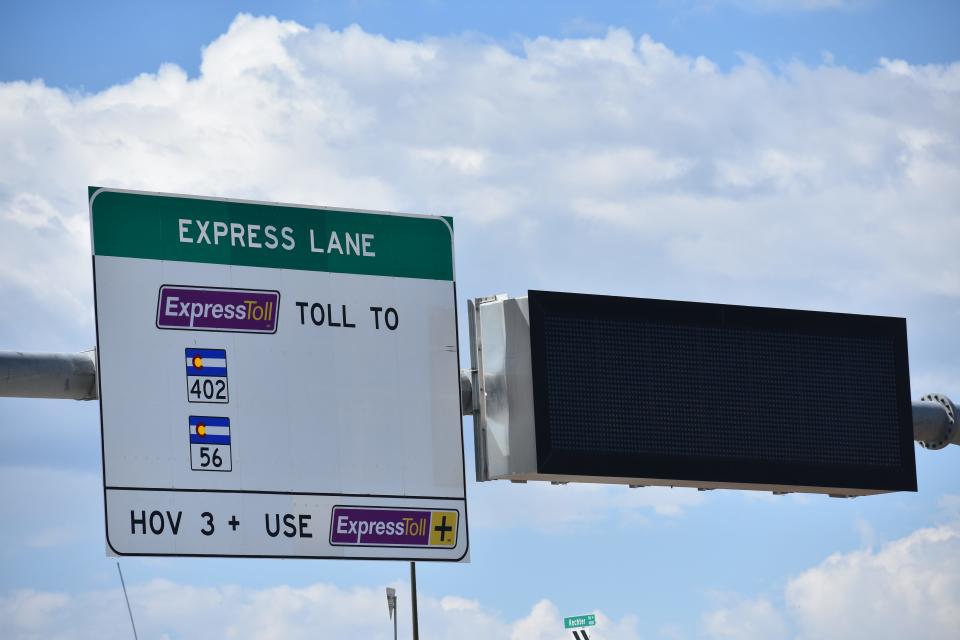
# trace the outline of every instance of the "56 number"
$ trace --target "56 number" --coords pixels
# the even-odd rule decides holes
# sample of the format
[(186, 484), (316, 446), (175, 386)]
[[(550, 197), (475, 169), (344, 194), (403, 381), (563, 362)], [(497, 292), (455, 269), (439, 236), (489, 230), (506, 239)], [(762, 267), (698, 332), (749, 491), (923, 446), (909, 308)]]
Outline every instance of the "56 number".
[(200, 466), (203, 468), (213, 467), (214, 468), (219, 468), (223, 465), (223, 460), (219, 453), (219, 447), (212, 447), (212, 454), (210, 451), (211, 447), (203, 446), (199, 448), (200, 462)]

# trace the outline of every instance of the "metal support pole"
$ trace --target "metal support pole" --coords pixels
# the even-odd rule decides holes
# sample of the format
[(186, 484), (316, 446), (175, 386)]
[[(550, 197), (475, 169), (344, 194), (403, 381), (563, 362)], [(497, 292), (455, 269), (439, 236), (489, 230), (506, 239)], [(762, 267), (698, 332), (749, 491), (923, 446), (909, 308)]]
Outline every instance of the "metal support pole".
[[(913, 438), (926, 449), (939, 449), (951, 444), (960, 445), (960, 409), (945, 394), (929, 394), (912, 403)], [(460, 380), (461, 413), (465, 416), (472, 416), (477, 419), (479, 408), (479, 399), (475, 394), (475, 382), (476, 370), (460, 369)]]
[(416, 575), (415, 564), (412, 560), (410, 563), (411, 586), (412, 600), (412, 620), (413, 640), (419, 640), (418, 621), (417, 596)]
[(92, 400), (97, 398), (96, 365), (96, 351), (93, 350), (79, 353), (44, 353), (0, 352), (0, 397), (40, 398), (57, 399)]
[[(77, 353), (52, 353), (0, 352), (0, 397), (94, 400), (98, 398), (96, 359), (96, 350)], [(927, 449), (939, 449), (951, 444), (960, 445), (960, 409), (944, 394), (929, 394), (912, 403), (913, 427), (913, 438)], [(460, 369), (460, 398), (462, 415), (474, 415), (479, 407), (474, 380), (475, 370)], [(415, 582), (414, 570), (411, 562), (412, 582)], [(414, 600), (413, 607), (415, 613), (417, 604)]]

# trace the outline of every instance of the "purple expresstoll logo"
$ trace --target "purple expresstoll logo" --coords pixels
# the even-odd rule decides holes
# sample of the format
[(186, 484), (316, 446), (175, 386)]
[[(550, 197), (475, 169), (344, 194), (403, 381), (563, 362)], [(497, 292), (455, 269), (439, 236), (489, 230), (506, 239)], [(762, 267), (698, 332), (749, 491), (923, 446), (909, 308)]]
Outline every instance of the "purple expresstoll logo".
[(161, 329), (176, 329), (256, 333), (275, 333), (278, 325), (279, 291), (162, 285), (159, 292), (156, 326)]
[(375, 507), (334, 506), (331, 515), (330, 544), (337, 546), (394, 546), (417, 547), (455, 547), (458, 530), (458, 511), (452, 510), (420, 509)]

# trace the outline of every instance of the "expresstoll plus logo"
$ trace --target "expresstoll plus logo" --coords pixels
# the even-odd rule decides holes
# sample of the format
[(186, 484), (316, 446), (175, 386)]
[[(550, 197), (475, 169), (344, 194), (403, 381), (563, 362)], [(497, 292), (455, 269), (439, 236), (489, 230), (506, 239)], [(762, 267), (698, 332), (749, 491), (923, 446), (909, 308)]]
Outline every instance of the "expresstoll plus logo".
[(366, 507), (337, 505), (333, 507), (331, 515), (330, 544), (334, 546), (350, 546), (455, 547), (457, 542), (459, 512), (454, 509), (425, 509), (390, 507)]
[(254, 333), (275, 333), (277, 329), (280, 293), (276, 291), (167, 285), (162, 285), (159, 291), (156, 326), (160, 329), (194, 330)]

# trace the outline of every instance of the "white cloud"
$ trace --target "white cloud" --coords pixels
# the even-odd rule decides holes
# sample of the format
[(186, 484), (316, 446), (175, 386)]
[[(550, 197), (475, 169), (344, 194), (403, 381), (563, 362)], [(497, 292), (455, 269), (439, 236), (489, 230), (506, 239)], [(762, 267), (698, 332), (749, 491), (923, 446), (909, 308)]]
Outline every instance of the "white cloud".
[[(874, 550), (834, 554), (819, 564), (786, 581), (782, 594), (747, 598), (734, 594), (712, 593), (715, 606), (703, 613), (701, 620), (704, 637), (745, 640), (756, 638), (851, 639), (953, 638), (960, 620), (960, 607), (955, 598), (960, 589), (960, 524), (919, 530)], [(254, 588), (234, 585), (199, 586), (156, 579), (146, 583), (128, 585), (135, 618), (142, 637), (198, 638), (207, 637), (265, 640), (316, 637), (318, 628), (331, 637), (391, 638), (382, 586), (345, 588), (327, 584)], [(14, 640), (33, 638), (73, 639), (127, 637), (126, 609), (119, 589), (70, 593), (19, 589), (0, 595), (0, 636)], [(561, 627), (562, 613), (552, 601), (544, 599), (532, 603), (528, 611), (512, 619), (478, 601), (454, 595), (436, 597), (421, 593), (418, 601), (422, 636), (468, 640), (494, 637), (515, 640), (560, 640), (569, 636)], [(597, 626), (590, 630), (594, 640), (639, 640), (638, 618), (631, 613), (615, 619), (596, 609)], [(400, 628), (409, 629), (409, 593), (405, 582), (395, 583), (400, 599)], [(685, 637), (684, 620), (661, 626), (663, 637)]]
[(621, 526), (631, 527), (648, 523), (648, 517), (652, 515), (671, 517), (679, 516), (687, 509), (700, 505), (704, 501), (703, 492), (686, 488), (648, 487), (631, 489), (622, 485), (611, 486), (579, 483), (558, 486), (540, 482), (529, 482), (520, 489), (508, 482), (494, 481), (473, 486), (469, 496), (471, 526), (489, 529), (530, 528), (551, 533), (568, 533), (592, 526), (603, 520), (609, 520)]
[(800, 638), (818, 639), (862, 637), (874, 639), (916, 637), (935, 639), (955, 638), (960, 622), (960, 603), (956, 600), (960, 589), (960, 526), (954, 525), (919, 530), (876, 551), (865, 550), (830, 556), (827, 560), (790, 581), (786, 589), (787, 604), (796, 620)]
[[(198, 587), (159, 579), (147, 583), (127, 586), (139, 637), (164, 638), (227, 638), (239, 640), (293, 640), (319, 637), (385, 639), (393, 637), (383, 588), (342, 588), (322, 583), (298, 588), (283, 586), (256, 589), (233, 586)], [(129, 621), (120, 589), (71, 594), (22, 590), (0, 596), (0, 635), (11, 640), (39, 638), (80, 640), (129, 637)], [(465, 640), (503, 638), (514, 640), (559, 640), (568, 638), (558, 608), (547, 599), (535, 603), (527, 614), (511, 621), (473, 601), (453, 596), (436, 598), (420, 594), (417, 602), (422, 637)], [(638, 640), (635, 616), (614, 620), (597, 611), (597, 624), (590, 635), (597, 640)], [(409, 637), (409, 593), (403, 584), (398, 584), (400, 637)]]
[[(760, 287), (804, 283), (819, 296), (793, 306), (843, 300), (845, 310), (876, 309), (901, 312), (903, 294), (960, 297), (953, 239), (960, 233), (960, 126), (957, 119), (960, 64), (921, 66), (887, 58), (869, 72), (797, 64), (774, 71), (752, 57), (725, 73), (708, 60), (678, 55), (661, 43), (614, 28), (601, 37), (527, 40), (521, 54), (468, 38), (390, 40), (354, 26), (341, 31), (243, 15), (204, 50), (200, 76), (192, 79), (173, 64), (96, 94), (67, 93), (39, 82), (0, 83), (0, 158), (6, 170), (0, 180), (0, 249), (6, 258), (0, 288), (33, 295), (46, 311), (66, 307), (68, 321), (92, 327), (85, 184), (359, 207), (444, 213), (457, 216), (461, 239), (483, 237), (488, 251), (511, 251), (510, 272), (599, 279), (623, 287), (644, 259), (655, 260), (660, 279), (685, 277), (715, 291), (732, 279)], [(658, 254), (647, 259), (634, 252), (611, 251), (588, 270), (555, 247), (583, 244), (605, 232), (628, 246), (655, 246)]]
[(788, 12), (811, 12), (845, 10), (853, 10), (862, 8), (871, 4), (874, 0), (702, 0), (700, 7), (707, 8), (722, 5), (730, 5), (744, 10), (767, 13)]
[(706, 613), (703, 618), (704, 628), (714, 638), (794, 637), (800, 640), (819, 640), (863, 638), (874, 640), (912, 638), (943, 639), (954, 638), (960, 623), (960, 605), (956, 597), (960, 590), (960, 524), (955, 523), (921, 530), (874, 550), (870, 548), (832, 555), (818, 565), (789, 580), (784, 588), (782, 608), (764, 596), (748, 599), (731, 596), (731, 601)]
[[(703, 632), (718, 638), (788, 637), (784, 629), (795, 629), (800, 638), (898, 637), (949, 637), (960, 620), (960, 612), (952, 599), (960, 584), (960, 524), (922, 530), (872, 551), (874, 534), (866, 522), (856, 522), (864, 533), (863, 550), (837, 555), (789, 580), (782, 596), (750, 598), (718, 595), (718, 606), (703, 616)], [(132, 586), (134, 606), (145, 637), (201, 637), (274, 638), (273, 631), (297, 639), (323, 623), (343, 637), (386, 637), (381, 626), (382, 589), (342, 589), (328, 585), (297, 588), (248, 589), (230, 585), (203, 587), (158, 581)], [(520, 489), (504, 483), (487, 483), (471, 491), (471, 522), (476, 529), (530, 523), (545, 530), (570, 530), (607, 518), (633, 528), (644, 515), (677, 513), (698, 503), (703, 495), (693, 491), (660, 488), (638, 489), (584, 485), (551, 486), (533, 482)], [(0, 494), (0, 507), (14, 518), (4, 530), (3, 547), (10, 553), (23, 553), (24, 548), (71, 542), (73, 532), (57, 530), (57, 522), (82, 522), (86, 546), (98, 544), (102, 522), (98, 474), (22, 468), (0, 468), (0, 485), (19, 489)], [(0, 597), (0, 637), (91, 638), (124, 637), (125, 612), (119, 591), (64, 593), (22, 589)], [(421, 595), (421, 619), (433, 638), (566, 638), (556, 633), (557, 608), (547, 600), (536, 604), (521, 618), (506, 619), (480, 602), (454, 595), (433, 598)], [(592, 638), (638, 638), (637, 619), (629, 615), (613, 620), (597, 611), (600, 623)], [(940, 502), (947, 517), (956, 516), (957, 496), (944, 496)], [(408, 602), (404, 584), (397, 584), (404, 602)]]
[(764, 598), (752, 599), (743, 599), (733, 598), (731, 602), (727, 602), (725, 606), (709, 611), (704, 618), (704, 627), (709, 637), (742, 640), (763, 640), (787, 637), (786, 626), (780, 614), (769, 600)]

